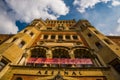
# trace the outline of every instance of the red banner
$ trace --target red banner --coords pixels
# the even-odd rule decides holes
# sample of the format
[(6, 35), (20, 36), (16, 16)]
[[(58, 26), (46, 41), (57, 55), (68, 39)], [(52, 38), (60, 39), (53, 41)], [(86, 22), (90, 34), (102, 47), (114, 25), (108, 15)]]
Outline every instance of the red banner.
[(29, 58), (27, 63), (31, 63), (42, 64), (93, 64), (91, 59), (87, 58), (80, 59), (76, 58), (78, 59), (74, 59), (60, 58)]

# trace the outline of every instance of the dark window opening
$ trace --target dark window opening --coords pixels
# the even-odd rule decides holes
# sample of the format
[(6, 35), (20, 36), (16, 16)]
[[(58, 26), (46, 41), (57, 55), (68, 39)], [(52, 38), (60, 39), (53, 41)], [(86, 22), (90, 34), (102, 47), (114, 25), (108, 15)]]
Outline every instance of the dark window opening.
[(3, 59), (0, 61), (0, 71), (9, 63)]
[(74, 35), (73, 34), (73, 39), (77, 40), (78, 38), (78, 36)]
[(63, 36), (62, 35), (58, 35), (58, 39), (61, 40), (63, 39)]
[(67, 38), (65, 39), (70, 39), (70, 36), (68, 35), (64, 36)]
[(101, 49), (103, 46), (98, 42), (97, 42), (94, 44), (98, 47), (97, 48)]
[(21, 41), (19, 45), (20, 49), (21, 48), (25, 45), (25, 41)]
[(31, 38), (34, 34), (32, 31), (30, 34)]
[(108, 39), (104, 39), (104, 41), (108, 44), (112, 44)]
[(44, 35), (44, 39), (48, 39), (48, 35)]
[(120, 74), (120, 60), (118, 59), (113, 60), (111, 63), (110, 63), (116, 71)]
[(11, 41), (13, 42), (17, 40), (19, 38), (15, 38)]
[(46, 52), (46, 50), (38, 48), (34, 48), (36, 49), (32, 49), (31, 52), (31, 57), (38, 58), (43, 57), (41, 58), (46, 58), (46, 54), (45, 56)]
[(51, 39), (55, 39), (55, 35), (51, 35)]
[(23, 80), (21, 77), (17, 77), (15, 80)]
[(89, 36), (87, 37), (92, 37), (92, 34), (90, 33), (86, 34)]
[(51, 30), (53, 29), (49, 27), (48, 29), (47, 27), (47, 30)]
[(98, 80), (103, 80), (101, 79), (95, 79)]
[(76, 28), (69, 28), (70, 30), (74, 30)]
[(24, 34), (25, 33), (29, 30), (24, 30)]
[(97, 31), (93, 31), (97, 34), (99, 34), (99, 32)]

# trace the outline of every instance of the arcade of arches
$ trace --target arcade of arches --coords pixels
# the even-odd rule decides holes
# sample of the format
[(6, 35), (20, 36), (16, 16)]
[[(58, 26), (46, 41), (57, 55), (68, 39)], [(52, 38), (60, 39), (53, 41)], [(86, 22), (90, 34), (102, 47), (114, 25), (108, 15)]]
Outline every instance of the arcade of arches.
[[(33, 47), (29, 49), (30, 54), (31, 55), (27, 56), (26, 60), (27, 59), (25, 63), (25, 65), (30, 66), (32, 65), (33, 67), (33, 65), (38, 66), (55, 67), (59, 66), (57, 67), (97, 67), (102, 66), (102, 65), (99, 60), (99, 59), (95, 53), (94, 52), (94, 51), (86, 47), (82, 47), (80, 46), (69, 48), (70, 47), (60, 46), (55, 46), (50, 48), (43, 46), (35, 46), (37, 47)], [(40, 59), (46, 60), (50, 60), (52, 59), (54, 61), (54, 60), (58, 60), (59, 65), (58, 63), (57, 65), (57, 62), (51, 62), (51, 63), (46, 62), (42, 63), (41, 64)], [(86, 64), (86, 63), (89, 58), (89, 62), (91, 61), (92, 64), (88, 64), (90, 63)], [(78, 61), (77, 65), (76, 62), (74, 65), (74, 61), (77, 61)], [(72, 62), (70, 64), (71, 59), (72, 61), (73, 59), (75, 60)], [(63, 64), (59, 62), (62, 61), (63, 61)], [(65, 64), (64, 61), (67, 60), (67, 61)], [(81, 64), (80, 62), (81, 60)]]

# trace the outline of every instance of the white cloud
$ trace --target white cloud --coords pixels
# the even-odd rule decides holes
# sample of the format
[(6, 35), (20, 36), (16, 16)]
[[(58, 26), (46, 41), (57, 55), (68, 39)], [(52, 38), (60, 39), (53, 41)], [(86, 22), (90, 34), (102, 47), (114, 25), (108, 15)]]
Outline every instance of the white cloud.
[(56, 19), (61, 15), (66, 15), (69, 11), (69, 9), (62, 0), (6, 0), (6, 1), (13, 10), (14, 10), (15, 14), (16, 18), (17, 16), (18, 21), (19, 19), (26, 22), (29, 22), (36, 18), (41, 18), (45, 19), (48, 18), (52, 19)]
[[(82, 17), (88, 20), (93, 24), (91, 25), (94, 25), (98, 30), (106, 35), (120, 35), (120, 19), (118, 19), (120, 16), (120, 8), (115, 6), (120, 6), (120, 0), (75, 0), (73, 4), (77, 9), (79, 12), (79, 13), (83, 13), (80, 15), (84, 16)], [(99, 5), (99, 9), (100, 9), (102, 10), (98, 10), (98, 7), (91, 11), (87, 11), (87, 9), (93, 8), (98, 4), (100, 3), (104, 3), (104, 6), (106, 3), (106, 5), (105, 9), (102, 5), (101, 8)], [(107, 6), (111, 6), (110, 8)]]
[(120, 5), (120, 1), (116, 0), (113, 0), (112, 2), (112, 6), (119, 6)]
[(15, 20), (11, 18), (11, 15), (10, 17), (6, 11), (8, 9), (4, 6), (6, 6), (4, 2), (0, 1), (0, 34), (4, 34), (2, 33), (7, 34), (13, 33), (11, 34), (17, 33), (18, 29), (16, 25), (15, 24)]
[(10, 17), (6, 15), (8, 14), (0, 14), (0, 20), (1, 18), (0, 23), (0, 34), (4, 33), (5, 34), (12, 34), (10, 33), (14, 34), (17, 33), (18, 29), (16, 25), (15, 26), (15, 21), (14, 21), (9, 18)]
[(106, 3), (110, 1), (111, 1), (111, 5), (114, 6), (119, 6), (120, 5), (120, 1), (118, 0), (75, 0), (73, 3), (73, 5), (77, 7), (77, 9), (80, 13), (84, 13), (85, 12), (87, 8), (92, 8), (97, 4), (101, 2)]
[(120, 33), (120, 17), (117, 21), (118, 25), (116, 31), (119, 35)]
[(66, 15), (69, 11), (69, 7), (66, 6), (63, 0), (0, 0), (0, 19), (1, 17), (0, 24), (0, 34), (3, 33), (1, 34), (7, 33), (5, 34), (13, 33), (17, 33), (18, 29), (18, 28), (15, 23), (18, 20), (22, 22), (26, 22), (28, 23), (32, 21), (33, 19), (38, 18), (46, 19), (47, 18), (52, 19), (56, 19), (60, 16), (62, 15)]
[(77, 9), (78, 11), (82, 13), (86, 11), (84, 10), (88, 8), (93, 8), (91, 7), (95, 6), (95, 4), (100, 2), (100, 0), (75, 0), (73, 4), (73, 5), (78, 6)]

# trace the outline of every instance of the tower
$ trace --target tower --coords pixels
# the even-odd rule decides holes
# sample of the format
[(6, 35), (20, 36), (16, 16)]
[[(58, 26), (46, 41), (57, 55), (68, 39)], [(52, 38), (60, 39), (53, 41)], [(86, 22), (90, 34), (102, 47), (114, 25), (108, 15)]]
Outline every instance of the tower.
[(119, 80), (120, 78), (120, 47), (104, 35), (102, 34), (86, 20), (80, 20), (76, 22), (73, 18), (73, 20), (52, 20), (46, 19), (45, 21), (41, 19), (36, 19), (32, 21), (30, 25), (26, 26), (26, 28), (21, 31), (17, 34), (10, 38), (6, 41), (0, 45), (0, 80), (80, 80)]

